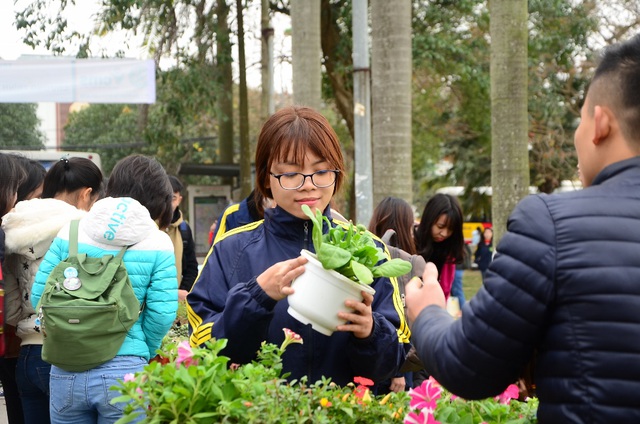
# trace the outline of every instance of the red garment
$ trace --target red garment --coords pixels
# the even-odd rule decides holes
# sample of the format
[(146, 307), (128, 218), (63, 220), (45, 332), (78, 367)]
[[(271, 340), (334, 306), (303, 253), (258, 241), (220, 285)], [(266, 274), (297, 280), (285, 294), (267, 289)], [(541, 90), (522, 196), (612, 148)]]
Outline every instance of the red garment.
[(442, 271), (439, 276), (439, 282), (445, 295), (445, 299), (448, 299), (451, 291), (451, 289), (455, 275), (456, 267), (455, 263), (448, 262), (443, 265)]

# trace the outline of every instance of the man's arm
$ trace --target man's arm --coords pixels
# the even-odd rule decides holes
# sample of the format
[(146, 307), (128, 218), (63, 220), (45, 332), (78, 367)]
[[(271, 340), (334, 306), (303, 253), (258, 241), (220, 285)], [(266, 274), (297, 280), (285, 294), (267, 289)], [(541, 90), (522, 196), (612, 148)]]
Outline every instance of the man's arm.
[(500, 243), (496, 257), (490, 264), (485, 282), (458, 320), (454, 320), (443, 307), (442, 297), (431, 265), (426, 269), (424, 286), (415, 280), (407, 285), (406, 290), (409, 317), (415, 319), (412, 330), (412, 341), (428, 372), (445, 387), (457, 395), (469, 399), (479, 399), (498, 394), (516, 380), (542, 337), (544, 325), (553, 303), (555, 266), (555, 228), (544, 201), (539, 196), (531, 196), (520, 203), (510, 218), (507, 232)]

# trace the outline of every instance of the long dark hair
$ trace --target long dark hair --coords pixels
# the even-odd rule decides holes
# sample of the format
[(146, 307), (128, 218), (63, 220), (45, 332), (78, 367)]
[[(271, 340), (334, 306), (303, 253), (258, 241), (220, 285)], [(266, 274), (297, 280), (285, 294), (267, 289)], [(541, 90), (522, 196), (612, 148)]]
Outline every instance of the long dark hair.
[[(416, 246), (418, 253), (427, 261), (433, 262), (437, 267), (440, 273), (445, 262), (461, 263), (464, 256), (464, 238), (462, 228), (463, 219), (461, 207), (457, 199), (453, 196), (445, 194), (436, 194), (429, 200), (425, 206), (420, 223), (415, 233)], [(432, 227), (443, 213), (447, 218), (447, 226), (452, 232), (451, 236), (441, 242), (436, 243), (432, 236)]]
[(394, 197), (385, 197), (378, 205), (373, 212), (369, 225), (369, 231), (381, 238), (387, 230), (391, 229), (395, 231), (396, 241), (395, 246), (411, 254), (416, 254), (416, 249), (413, 237), (413, 227), (414, 221), (413, 210), (409, 204), (405, 200)]
[(0, 153), (0, 222), (3, 215), (9, 212), (14, 206), (14, 196), (16, 196), (18, 188), (22, 182), (26, 179), (26, 173), (15, 158), (11, 155)]

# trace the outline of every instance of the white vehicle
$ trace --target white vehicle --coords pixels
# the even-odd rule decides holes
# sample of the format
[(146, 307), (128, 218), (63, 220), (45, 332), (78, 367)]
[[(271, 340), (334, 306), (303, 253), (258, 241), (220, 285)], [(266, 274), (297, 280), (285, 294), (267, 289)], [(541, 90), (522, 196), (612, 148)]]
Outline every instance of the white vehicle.
[(0, 150), (2, 153), (12, 153), (19, 154), (39, 162), (48, 170), (55, 162), (65, 157), (69, 158), (72, 157), (82, 157), (92, 160), (102, 171), (100, 155), (98, 153), (90, 152), (68, 151), (42, 150)]

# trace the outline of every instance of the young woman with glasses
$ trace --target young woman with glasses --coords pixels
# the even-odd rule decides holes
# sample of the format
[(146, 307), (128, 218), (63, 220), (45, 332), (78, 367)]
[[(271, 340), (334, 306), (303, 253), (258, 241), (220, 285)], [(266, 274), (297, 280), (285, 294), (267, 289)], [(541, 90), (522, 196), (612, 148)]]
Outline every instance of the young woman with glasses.
[(263, 340), (278, 345), (284, 340), (283, 328), (288, 328), (302, 336), (305, 344), (288, 349), (283, 358), (283, 372), (292, 380), (307, 376), (312, 383), (326, 376), (341, 386), (351, 382), (356, 375), (380, 382), (392, 376), (404, 360), (403, 343), (407, 341), (406, 334), (398, 329), (406, 327), (397, 286), (384, 277), (374, 280), (375, 297), (365, 293), (363, 302), (346, 301), (353, 312), (341, 315), (348, 323), (337, 327), (332, 336), (326, 336), (299, 322), (287, 313), (287, 296), (293, 293), (290, 282), (304, 272), (306, 260), (300, 256), (300, 249), (314, 250), (311, 238), (312, 225), (301, 209), (302, 204), (321, 211), (331, 220), (330, 200), (342, 185), (346, 173), (338, 137), (326, 119), (316, 111), (305, 107), (290, 107), (278, 111), (264, 124), (258, 139), (256, 154), (256, 188), (264, 197), (273, 198), (278, 206), (265, 211), (264, 219), (229, 231), (215, 243), (191, 292), (187, 295), (192, 345), (200, 345), (212, 338), (227, 338), (228, 342), (223, 354), (230, 357), (232, 363), (246, 363), (254, 360)]

